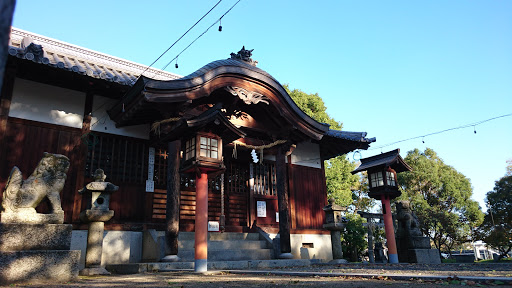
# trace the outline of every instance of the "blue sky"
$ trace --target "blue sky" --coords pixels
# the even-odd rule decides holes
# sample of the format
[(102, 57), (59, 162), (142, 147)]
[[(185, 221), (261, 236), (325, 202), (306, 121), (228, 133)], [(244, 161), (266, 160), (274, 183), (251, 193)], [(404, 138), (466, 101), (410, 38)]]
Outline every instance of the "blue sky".
[[(185, 76), (214, 60), (227, 58), (243, 46), (254, 50), (252, 58), (260, 62), (258, 66), (271, 74), (282, 83), (309, 93), (318, 93), (324, 100), (331, 116), (344, 123), (344, 131), (368, 131), (368, 137), (377, 137), (373, 150), (362, 151), (363, 158), (400, 147), (403, 158), (410, 149), (433, 148), (444, 161), (472, 180), (474, 198), (483, 206), (486, 191), (492, 190), (495, 181), (505, 174), (506, 160), (512, 158), (512, 117), (508, 116), (466, 128), (403, 142), (380, 149), (382, 145), (512, 113), (512, 1), (301, 1), (241, 0), (222, 20), (223, 32), (214, 26), (178, 58), (179, 70), (172, 64), (165, 70)], [(136, 62), (149, 65), (218, 1), (185, 1), (36, 1), (18, 0), (12, 26)], [(223, 0), (213, 11), (158, 62), (153, 67), (162, 68), (233, 5), (238, 0)]]

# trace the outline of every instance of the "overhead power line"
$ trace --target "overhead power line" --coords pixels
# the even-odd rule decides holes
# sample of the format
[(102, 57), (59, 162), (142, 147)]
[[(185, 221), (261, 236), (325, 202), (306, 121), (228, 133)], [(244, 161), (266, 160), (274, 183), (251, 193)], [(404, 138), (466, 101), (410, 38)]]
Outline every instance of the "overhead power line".
[[(501, 118), (508, 117), (512, 116), (512, 113), (504, 115), (498, 116), (480, 121), (475, 122), (459, 126), (438, 131), (422, 135), (409, 138), (397, 141), (368, 149), (369, 150), (374, 150), (379, 149), (399, 143), (408, 141), (421, 138), (424, 139), (425, 137), (443, 133), (448, 132), (454, 130), (462, 129), (472, 127), (476, 128), (475, 127), (486, 122), (487, 122)], [(474, 133), (476, 133), (476, 129), (475, 128)]]
[[(145, 73), (151, 67), (159, 60), (176, 44), (190, 31), (202, 20), (216, 7), (223, 1), (221, 0), (220, 0), (205, 14), (193, 25), (180, 37), (170, 46), (154, 61), (143, 71), (137, 79)], [(133, 80), (132, 83), (134, 82)]]
[(222, 20), (222, 18), (232, 10), (241, 0), (239, 0), (230, 8), (216, 21), (211, 25), (201, 34), (194, 40), (185, 48), (179, 53), (162, 68), (162, 70), (164, 70), (175, 60), (185, 51), (200, 38), (209, 31), (210, 27), (211, 28)]

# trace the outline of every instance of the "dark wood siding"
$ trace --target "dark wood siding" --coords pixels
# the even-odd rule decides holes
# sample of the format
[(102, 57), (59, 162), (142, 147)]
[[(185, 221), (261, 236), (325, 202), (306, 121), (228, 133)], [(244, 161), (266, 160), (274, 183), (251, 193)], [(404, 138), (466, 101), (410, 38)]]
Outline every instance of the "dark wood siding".
[[(90, 176), (91, 170), (98, 168), (96, 164), (91, 165), (91, 159), (87, 162), (86, 171), (80, 171), (80, 158), (88, 158), (81, 146), (81, 129), (72, 128), (16, 118), (9, 118), (0, 151), (0, 183), (2, 192), (13, 165), (19, 167), (25, 179), (32, 173), (45, 152), (62, 154), (70, 158), (71, 163), (64, 189), (61, 193), (61, 199), (62, 207), (65, 213), (65, 223), (79, 223), (78, 213), (84, 210), (91, 197), (82, 198), (76, 191), (85, 183), (93, 180)], [(143, 160), (143, 156), (147, 157), (148, 142), (143, 140), (102, 133), (98, 133), (97, 147), (86, 149), (91, 156), (92, 151), (105, 151), (105, 145), (99, 148), (100, 143), (124, 148), (116, 151), (118, 157), (113, 158), (114, 168), (110, 167), (107, 180), (112, 182), (120, 187), (119, 191), (112, 194), (110, 208), (115, 211), (114, 218), (108, 223), (140, 223), (145, 221), (145, 203), (146, 199), (145, 190), (145, 178), (147, 178), (147, 159)], [(48, 211), (48, 206), (43, 202), (37, 210), (44, 213)], [(75, 206), (75, 200), (82, 200), (80, 206)], [(74, 206), (80, 210), (73, 213)], [(136, 162), (130, 155), (138, 157)]]
[[(45, 152), (60, 154), (67, 156), (71, 163), (63, 191), (61, 193), (61, 199), (62, 207), (65, 212), (65, 222), (70, 224), (72, 220), (73, 204), (74, 199), (77, 195), (76, 190), (76, 181), (78, 173), (77, 168), (79, 154), (80, 136), (82, 130), (15, 118), (9, 118), (5, 133), (4, 140), (1, 144), (0, 169), (0, 181), (2, 192), (12, 167), (17, 166), (21, 171), (25, 180), (32, 173)], [(45, 212), (49, 209), (45, 202), (37, 210), (41, 212)]]
[(322, 209), (326, 204), (326, 198), (325, 178), (324, 171), (321, 169), (295, 165), (291, 165), (291, 172), (293, 184), (290, 188), (290, 193), (294, 202), (294, 211), (296, 227), (298, 229), (321, 229), (324, 222), (325, 215)]

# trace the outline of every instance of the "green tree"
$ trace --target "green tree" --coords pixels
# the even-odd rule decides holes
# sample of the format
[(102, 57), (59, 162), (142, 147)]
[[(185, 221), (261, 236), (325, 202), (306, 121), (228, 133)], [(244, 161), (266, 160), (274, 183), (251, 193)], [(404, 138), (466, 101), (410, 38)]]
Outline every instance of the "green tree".
[(342, 246), (344, 257), (348, 259), (352, 262), (357, 262), (365, 249), (367, 248), (367, 243), (365, 237), (367, 230), (363, 225), (366, 220), (356, 213), (348, 213), (346, 216), (349, 220), (346, 225), (345, 229), (342, 233)]
[(470, 180), (452, 167), (444, 163), (432, 149), (427, 148), (423, 153), (416, 149), (408, 152), (405, 161), (412, 167), (413, 171), (401, 173), (397, 177), (403, 193), (400, 199), (409, 200), (416, 215), (418, 216), (423, 233), (431, 237), (436, 248), (440, 249), (445, 248), (450, 249), (454, 244), (471, 241), (471, 232), (473, 228), (481, 224), (483, 220), (483, 215), (477, 202), (469, 198), (473, 195)]
[(368, 176), (366, 171), (360, 173), (359, 179), (357, 184), (352, 191), (352, 205), (351, 207), (354, 213), (357, 213), (357, 211), (368, 211), (376, 205), (376, 200), (368, 196), (369, 188), (368, 180)]
[(495, 182), (494, 190), (487, 193), (486, 200), (489, 206), (483, 222), (477, 231), (478, 235), (486, 244), (500, 252), (499, 259), (500, 259), (507, 255), (512, 249), (512, 175), (503, 177)]
[(507, 173), (506, 171), (506, 176), (512, 176), (512, 158), (506, 161), (507, 165), (506, 169)]
[(329, 124), (331, 129), (342, 130), (342, 123), (337, 121), (333, 118), (326, 112), (326, 108), (325, 104), (322, 99), (317, 93), (313, 94), (309, 94), (297, 89), (290, 90), (287, 84), (283, 86), (293, 100), (301, 110), (314, 119), (319, 122)]
[(328, 198), (334, 198), (337, 204), (343, 207), (347, 207), (353, 203), (353, 191), (359, 184), (359, 176), (350, 174), (355, 168), (355, 164), (351, 162), (343, 155), (325, 161), (325, 170)]

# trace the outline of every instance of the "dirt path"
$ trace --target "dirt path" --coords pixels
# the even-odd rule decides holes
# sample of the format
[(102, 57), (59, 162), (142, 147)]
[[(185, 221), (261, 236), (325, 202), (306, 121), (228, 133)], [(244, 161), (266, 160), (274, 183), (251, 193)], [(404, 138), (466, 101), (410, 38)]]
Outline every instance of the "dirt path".
[(312, 276), (308, 277), (288, 276), (233, 274), (224, 272), (207, 275), (203, 275), (190, 272), (162, 272), (158, 273), (148, 273), (129, 275), (119, 275), (88, 277), (80, 277), (77, 282), (56, 285), (51, 283), (45, 284), (31, 284), (4, 286), (7, 287), (52, 287), (56, 288), (65, 287), (156, 287), (179, 288), (208, 288), (257, 287), (261, 288), (266, 287), (349, 287), (355, 288), (364, 287), (416, 287), (420, 288), (425, 287), (461, 287), (461, 285), (478, 287), (499, 285), (501, 287), (512, 287), (512, 283), (495, 282), (483, 283), (477, 283), (469, 281), (448, 280), (438, 281), (422, 281), (418, 280), (402, 281), (391, 280), (384, 277), (379, 277), (372, 279), (357, 277), (324, 277)]

